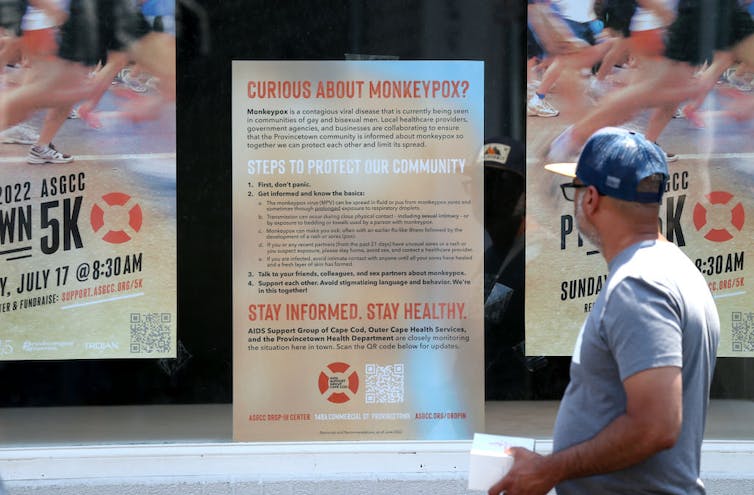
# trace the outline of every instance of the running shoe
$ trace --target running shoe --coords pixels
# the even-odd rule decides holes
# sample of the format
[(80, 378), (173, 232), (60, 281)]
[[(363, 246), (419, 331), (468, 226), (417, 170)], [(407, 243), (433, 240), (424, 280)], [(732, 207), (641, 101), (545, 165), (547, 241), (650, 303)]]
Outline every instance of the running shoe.
[(39, 138), (39, 136), (32, 127), (26, 124), (18, 124), (0, 133), (0, 138), (3, 144), (13, 144), (32, 145), (36, 143)]
[(535, 94), (527, 102), (527, 114), (532, 116), (547, 117), (555, 117), (559, 115), (559, 111), (553, 107), (544, 99)]
[(653, 143), (655, 144), (662, 149), (665, 154), (666, 158), (666, 161), (669, 163), (677, 161), (679, 158), (678, 154), (668, 152), (663, 149), (657, 142)]
[(751, 92), (753, 88), (751, 82), (742, 77), (736, 76), (735, 72), (737, 68), (730, 68), (725, 71), (724, 78), (731, 87), (743, 92)]
[(608, 81), (604, 80), (599, 80), (595, 77), (592, 77), (589, 83), (586, 88), (585, 93), (588, 98), (595, 104), (601, 99), (612, 89), (612, 85)]
[(51, 142), (48, 146), (35, 145), (31, 147), (27, 155), (27, 162), (30, 164), (44, 164), (48, 163), (55, 164), (61, 164), (73, 162), (73, 156), (59, 152)]
[(90, 127), (94, 129), (98, 129), (102, 128), (102, 124), (99, 118), (95, 112), (88, 110), (86, 106), (84, 104), (78, 108), (78, 114), (81, 119)]
[(159, 85), (159, 78), (152, 76), (148, 78), (144, 84), (147, 88), (153, 90), (157, 90)]
[(679, 158), (679, 156), (677, 154), (665, 151), (666, 159), (667, 162), (669, 163), (677, 161)]
[(142, 83), (140, 79), (131, 75), (131, 70), (128, 68), (124, 68), (119, 72), (118, 77), (123, 84), (129, 89), (137, 93), (144, 93), (148, 91), (148, 87)]
[(683, 117), (697, 129), (703, 129), (705, 126), (705, 122), (703, 118), (696, 109), (693, 105), (686, 105), (681, 109)]
[(572, 134), (573, 126), (569, 126), (559, 135), (554, 139), (550, 145), (546, 158), (548, 162), (556, 163), (561, 162), (573, 162), (577, 161), (580, 150), (580, 146), (573, 142)]
[(732, 87), (740, 91), (745, 92), (750, 92), (754, 89), (751, 83), (742, 78), (734, 76), (730, 76), (728, 79), (728, 84)]
[(126, 86), (131, 90), (137, 93), (143, 93), (147, 92), (149, 88), (139, 80), (135, 78), (128, 77), (125, 82)]

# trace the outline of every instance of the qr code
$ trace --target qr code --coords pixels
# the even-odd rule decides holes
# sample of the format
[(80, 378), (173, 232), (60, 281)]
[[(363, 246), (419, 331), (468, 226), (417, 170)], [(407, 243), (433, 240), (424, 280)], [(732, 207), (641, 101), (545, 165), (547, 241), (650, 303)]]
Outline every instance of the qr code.
[(732, 312), (732, 351), (737, 352), (750, 352), (754, 351), (754, 312)]
[(172, 321), (170, 313), (147, 313), (143, 314), (135, 313), (130, 314), (130, 328), (131, 332), (130, 345), (130, 353), (165, 353), (170, 351), (171, 341), (171, 323)]
[(383, 366), (375, 364), (366, 364), (365, 374), (366, 380), (365, 402), (377, 404), (384, 403), (404, 403), (404, 365), (401, 363), (391, 365)]

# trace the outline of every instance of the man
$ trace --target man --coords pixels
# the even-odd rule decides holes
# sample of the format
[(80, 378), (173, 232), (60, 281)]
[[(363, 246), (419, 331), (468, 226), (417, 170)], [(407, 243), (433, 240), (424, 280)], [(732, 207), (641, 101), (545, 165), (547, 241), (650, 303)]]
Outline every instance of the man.
[(609, 276), (581, 330), (573, 352), (570, 383), (562, 400), (554, 428), (553, 453), (544, 457), (524, 449), (510, 449), (515, 461), (509, 473), (489, 490), (490, 494), (522, 495), (544, 494), (556, 485), (558, 495), (643, 493), (664, 494), (705, 494), (700, 475), (700, 455), (719, 334), (719, 318), (706, 282), (692, 262), (674, 245), (666, 240), (658, 230), (659, 206), (668, 176), (667, 162), (661, 149), (641, 135), (623, 129), (605, 128), (588, 139), (573, 172), (573, 164), (549, 164), (548, 169), (574, 178), (561, 186), (565, 198), (575, 202), (575, 216), (580, 233), (599, 248), (609, 267)]

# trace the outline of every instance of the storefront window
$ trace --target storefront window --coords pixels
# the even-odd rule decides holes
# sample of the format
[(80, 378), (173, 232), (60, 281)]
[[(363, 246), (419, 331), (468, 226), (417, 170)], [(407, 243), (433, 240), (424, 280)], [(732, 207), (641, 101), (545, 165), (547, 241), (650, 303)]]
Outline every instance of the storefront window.
[[(231, 302), (231, 173), (230, 66), (232, 60), (341, 60), (357, 58), (386, 58), (402, 60), (483, 60), (485, 65), (485, 137), (525, 141), (526, 10), (524, 1), (394, 0), (266, 1), (227, 0), (220, 2), (178, 2), (177, 157), (178, 350), (176, 359), (31, 361), (0, 361), (2, 381), (1, 408), (192, 405), (207, 407), (232, 403)], [(526, 356), (523, 335), (508, 338), (506, 325), (523, 324), (523, 304), (509, 306), (509, 319), (487, 324), (487, 400), (558, 400), (567, 384), (570, 358), (561, 356)], [(718, 359), (711, 398), (739, 401), (754, 401), (754, 361), (750, 358), (728, 357)], [(506, 188), (492, 184), (500, 178), (494, 171), (485, 176), (487, 194), (497, 195)], [(490, 197), (484, 203), (490, 218), (504, 198)], [(741, 425), (743, 434), (754, 439), (754, 431)], [(180, 441), (180, 432), (171, 429), (171, 440)], [(523, 265), (512, 267), (522, 279)], [(14, 441), (24, 444), (24, 435), (19, 432)], [(497, 272), (502, 259), (489, 272)], [(221, 435), (229, 434), (230, 426)]]

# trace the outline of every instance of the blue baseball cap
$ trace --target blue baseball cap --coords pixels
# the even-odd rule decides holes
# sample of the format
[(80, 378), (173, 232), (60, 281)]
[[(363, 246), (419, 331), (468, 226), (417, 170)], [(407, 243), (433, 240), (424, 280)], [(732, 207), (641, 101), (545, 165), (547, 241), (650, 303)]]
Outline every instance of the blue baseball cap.
[[(660, 203), (669, 174), (665, 153), (659, 146), (646, 139), (643, 135), (623, 128), (606, 127), (593, 134), (587, 141), (576, 163), (558, 163), (545, 165), (547, 170), (571, 177), (578, 177), (584, 184), (594, 186), (602, 194), (626, 201), (644, 203)], [(654, 174), (662, 174), (664, 178), (658, 192), (637, 192), (638, 182)]]

